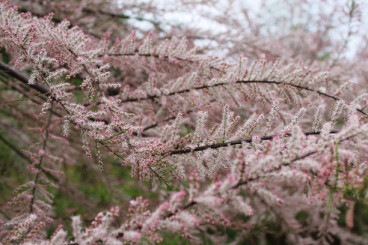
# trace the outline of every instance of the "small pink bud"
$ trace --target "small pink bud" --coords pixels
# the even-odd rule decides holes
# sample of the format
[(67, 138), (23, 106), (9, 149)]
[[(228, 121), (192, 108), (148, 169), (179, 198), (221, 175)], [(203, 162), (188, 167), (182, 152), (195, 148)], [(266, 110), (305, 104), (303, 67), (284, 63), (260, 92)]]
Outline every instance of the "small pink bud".
[(45, 152), (43, 149), (41, 149), (38, 151), (38, 155), (41, 157), (44, 156)]

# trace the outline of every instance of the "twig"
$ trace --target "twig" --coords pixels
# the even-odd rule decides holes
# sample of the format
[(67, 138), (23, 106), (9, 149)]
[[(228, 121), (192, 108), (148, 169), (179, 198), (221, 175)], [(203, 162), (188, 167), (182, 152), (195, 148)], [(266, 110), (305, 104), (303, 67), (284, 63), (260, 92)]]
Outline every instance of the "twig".
[[(43, 143), (42, 148), (41, 148), (43, 152), (45, 151), (47, 145), (49, 133), (49, 129), (51, 122), (52, 114), (53, 102), (52, 100), (51, 105), (49, 112), (49, 116), (46, 125), (44, 129), (45, 133)], [(32, 213), (33, 211), (33, 206), (35, 199), (35, 194), (38, 180), (40, 176), (40, 172), (42, 171), (38, 171), (36, 174), (34, 182), (34, 185), (31, 192), (32, 193), (32, 197), (29, 206), (29, 213)], [(44, 153), (40, 156), (40, 158), (38, 164), (37, 163), (37, 168), (41, 169), (44, 157)]]

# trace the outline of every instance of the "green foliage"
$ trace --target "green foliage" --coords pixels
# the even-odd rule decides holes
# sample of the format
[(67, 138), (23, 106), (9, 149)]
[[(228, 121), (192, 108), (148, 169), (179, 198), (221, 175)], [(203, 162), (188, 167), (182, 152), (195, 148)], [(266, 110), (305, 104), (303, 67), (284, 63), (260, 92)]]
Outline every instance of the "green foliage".
[[(181, 235), (174, 234), (167, 232), (162, 232), (163, 242), (161, 243), (156, 243), (154, 244), (167, 245), (189, 245), (190, 243), (188, 240), (180, 236)], [(143, 241), (139, 244), (145, 244)], [(148, 242), (150, 241), (148, 240), (147, 240)]]
[(11, 59), (11, 55), (3, 50), (0, 50), (0, 51), (2, 58), (1, 57), (2, 63), (3, 61), (6, 65), (7, 64), (9, 63)]
[[(13, 197), (14, 183), (19, 185), (25, 183), (25, 179), (24, 177), (27, 173), (21, 164), (23, 160), (12, 151), (7, 145), (0, 141), (0, 197), (1, 195), (0, 201), (0, 205), (3, 205)], [(3, 137), (3, 132), (0, 132), (0, 133)]]

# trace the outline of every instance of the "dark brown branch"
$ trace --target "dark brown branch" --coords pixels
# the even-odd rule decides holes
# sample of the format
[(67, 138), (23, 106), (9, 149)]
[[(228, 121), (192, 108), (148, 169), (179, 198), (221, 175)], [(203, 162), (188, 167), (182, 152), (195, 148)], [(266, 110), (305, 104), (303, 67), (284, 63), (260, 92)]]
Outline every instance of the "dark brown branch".
[(22, 82), (24, 84), (38, 91), (43, 94), (49, 94), (50, 92), (48, 88), (36, 82), (33, 84), (29, 84), (28, 82), (28, 78), (24, 75), (18, 71), (9, 66), (2, 62), (0, 62), (0, 70), (2, 70), (11, 76)]
[[(335, 96), (328, 94), (324, 92), (307, 87), (304, 86), (291, 83), (278, 81), (260, 80), (240, 80), (233, 83), (240, 84), (254, 84), (252, 83), (261, 84), (273, 84), (293, 87), (298, 89), (310, 91), (326, 97), (334, 100), (337, 101), (341, 100), (341, 99)], [(143, 100), (154, 99), (158, 98), (162, 96), (171, 96), (179, 94), (191, 92), (189, 91), (194, 90), (199, 90), (212, 88), (222, 86), (228, 86), (234, 84), (232, 83), (215, 83), (217, 84), (199, 86), (187, 89), (180, 90), (168, 93), (169, 94), (155, 95), (151, 95), (141, 98), (128, 98), (124, 100), (122, 100), (122, 103), (131, 102), (138, 102)], [(366, 115), (368, 114), (366, 113), (360, 109), (356, 110), (363, 114)]]
[[(194, 148), (186, 148), (178, 150), (170, 151), (163, 153), (162, 155), (166, 156), (184, 154), (188, 153), (193, 152), (203, 151), (209, 149), (216, 149), (230, 146), (239, 145), (243, 143), (244, 142), (249, 143), (253, 142), (252, 141), (251, 137), (247, 139), (242, 139), (224, 142), (225, 143), (218, 143), (207, 145), (201, 146)], [(261, 137), (261, 141), (268, 140), (272, 140), (276, 135), (271, 135), (269, 136), (265, 136)], [(320, 134), (319, 130), (318, 132), (305, 132), (303, 133), (307, 136), (312, 135), (318, 135)], [(329, 133), (337, 133), (337, 131), (332, 131)], [(290, 134), (286, 135), (290, 137)]]

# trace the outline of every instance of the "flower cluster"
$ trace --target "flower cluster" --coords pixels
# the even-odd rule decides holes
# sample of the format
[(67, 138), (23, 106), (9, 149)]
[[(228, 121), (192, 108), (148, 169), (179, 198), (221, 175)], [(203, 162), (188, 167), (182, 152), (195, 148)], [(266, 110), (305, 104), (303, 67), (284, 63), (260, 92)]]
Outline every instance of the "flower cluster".
[[(363, 84), (356, 84), (335, 71), (341, 55), (332, 62), (331, 67), (308, 65), (287, 55), (283, 60), (274, 55), (270, 47), (254, 44), (254, 52), (244, 48), (244, 57), (226, 59), (203, 53), (189, 37), (160, 38), (164, 29), (151, 20), (119, 14), (108, 8), (93, 8), (107, 3), (88, 6), (84, 1), (60, 1), (46, 7), (57, 11), (44, 16), (36, 11), (39, 7), (38, 3), (28, 6), (19, 1), (21, 8), (14, 7), (10, 1), (0, 1), (0, 52), (11, 55), (7, 64), (0, 62), (0, 79), (11, 92), (0, 92), (0, 98), (22, 94), (28, 101), (27, 106), (12, 107), (9, 102), (0, 113), (7, 113), (5, 119), (0, 118), (0, 127), (9, 125), (8, 117), (33, 127), (38, 132), (20, 138), (19, 130), (13, 130), (14, 136), (29, 143), (26, 150), (20, 150), (0, 135), (0, 139), (29, 164), (27, 168), (31, 177), (15, 190), (15, 195), (4, 209), (8, 215), (0, 216), (0, 239), (6, 244), (138, 244), (142, 242), (164, 242), (167, 231), (196, 244), (201, 244), (203, 237), (213, 237), (216, 244), (226, 243), (224, 229), (238, 232), (235, 242), (241, 243), (245, 239), (260, 241), (271, 224), (276, 224), (288, 244), (328, 244), (336, 240), (344, 244), (362, 242), (362, 238), (351, 231), (354, 224), (354, 208), (366, 198), (368, 183), (367, 175), (368, 167), (368, 97)], [(148, 186), (159, 196), (149, 200), (134, 196), (126, 209), (116, 206), (105, 212), (99, 212), (89, 226), (84, 228), (81, 215), (72, 215), (71, 231), (60, 224), (49, 239), (44, 232), (57, 220), (53, 212), (54, 189), (58, 189), (75, 199), (79, 199), (77, 188), (61, 173), (76, 166), (89, 171), (96, 171), (96, 179), (106, 184), (117, 197), (122, 197), (115, 188), (116, 174), (109, 166), (117, 163), (129, 172), (139, 186)], [(103, 27), (96, 24), (96, 33), (84, 21), (92, 12), (104, 20), (117, 18), (116, 23), (123, 25), (121, 18), (150, 22), (159, 29), (160, 33), (133, 31), (128, 27), (123, 35), (100, 31)], [(356, 7), (353, 0), (348, 15), (352, 18)], [(320, 52), (308, 50), (305, 59)], [(338, 223), (342, 216), (346, 216), (344, 228)], [(71, 21), (59, 19), (59, 14), (70, 17)], [(94, 206), (80, 198), (82, 205), (89, 207)], [(66, 8), (73, 5), (72, 17)], [(342, 215), (342, 207), (348, 210)]]

